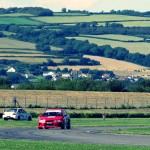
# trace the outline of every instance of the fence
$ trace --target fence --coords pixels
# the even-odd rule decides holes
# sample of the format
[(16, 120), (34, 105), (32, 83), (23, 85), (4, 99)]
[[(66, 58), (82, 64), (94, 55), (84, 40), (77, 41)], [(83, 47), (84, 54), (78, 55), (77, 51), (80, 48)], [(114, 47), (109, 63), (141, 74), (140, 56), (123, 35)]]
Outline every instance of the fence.
[[(78, 109), (87, 108), (91, 108), (95, 109), (104, 108), (132, 108), (137, 107), (135, 108), (144, 107), (150, 107), (150, 99), (147, 98), (143, 99), (144, 98), (136, 100), (138, 99), (129, 98), (125, 99), (121, 98), (112, 98), (108, 97), (102, 98), (92, 98), (74, 97), (65, 97), (67, 96), (54, 98), (52, 97), (42, 98), (42, 99), (38, 97), (31, 98), (29, 97), (17, 97), (16, 95), (16, 99), (18, 103), (18, 106), (21, 107), (27, 108), (28, 107), (55, 107), (74, 108)], [(13, 101), (14, 97), (0, 97), (0, 107), (9, 107), (13, 105)]]

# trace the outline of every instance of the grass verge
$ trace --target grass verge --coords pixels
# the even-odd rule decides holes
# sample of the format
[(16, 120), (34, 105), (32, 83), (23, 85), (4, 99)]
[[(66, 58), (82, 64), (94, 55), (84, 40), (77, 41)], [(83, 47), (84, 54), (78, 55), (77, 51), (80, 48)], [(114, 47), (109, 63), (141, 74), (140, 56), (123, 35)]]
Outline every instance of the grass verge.
[[(108, 118), (104, 119), (100, 118), (71, 118), (71, 125), (75, 127), (83, 127), (96, 126), (94, 127), (101, 126), (105, 126), (103, 127), (110, 126), (122, 126), (132, 127), (145, 126), (146, 127), (150, 126), (150, 119), (146, 118)], [(5, 121), (2, 119), (0, 119), (0, 127), (37, 127), (38, 118), (33, 118), (33, 121), (17, 121), (11, 120)]]
[(123, 150), (127, 149), (125, 150), (150, 150), (150, 147), (142, 146), (134, 146), (116, 145), (107, 145), (89, 144), (84, 144), (74, 143), (56, 142), (36, 141), (18, 140), (4, 140), (0, 139), (0, 149), (3, 150), (14, 150), (18, 149), (27, 150), (35, 150), (39, 149), (46, 150), (54, 150), (52, 149), (59, 150), (92, 150)]

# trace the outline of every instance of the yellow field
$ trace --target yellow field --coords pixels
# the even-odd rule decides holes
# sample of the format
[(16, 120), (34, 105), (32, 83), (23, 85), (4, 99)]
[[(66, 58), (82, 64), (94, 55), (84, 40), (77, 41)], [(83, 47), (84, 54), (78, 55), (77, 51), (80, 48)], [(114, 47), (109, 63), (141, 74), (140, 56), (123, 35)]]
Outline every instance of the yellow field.
[(125, 93), (119, 92), (92, 92), (86, 91), (88, 92), (68, 91), (53, 91), (33, 90), (29, 91), (29, 90), (19, 90), (13, 91), (15, 90), (0, 90), (0, 105), (3, 105), (8, 106), (12, 105), (12, 100), (15, 95), (17, 99), (17, 100), (21, 106), (26, 107), (24, 106), (28, 106), (31, 104), (35, 106), (36, 105), (40, 105), (46, 107), (72, 107), (79, 108), (83, 107), (94, 108), (101, 108), (108, 107), (106, 108), (115, 107), (120, 107), (123, 105), (127, 106), (128, 105), (132, 106), (141, 107), (149, 106), (150, 104), (150, 93), (129, 93), (123, 92)]
[(85, 22), (90, 22), (95, 21), (99, 22), (114, 21), (114, 20), (117, 21), (123, 21), (138, 20), (136, 21), (143, 20), (150, 20), (150, 18), (146, 17), (140, 17), (132, 16), (118, 15), (114, 15), (101, 14), (97, 15), (83, 16), (70, 16), (72, 17), (66, 16), (59, 16), (43, 17), (31, 17), (32, 19), (43, 22), (48, 23), (70, 23)]
[(138, 52), (142, 54), (150, 54), (150, 43), (140, 42), (125, 42), (115, 41), (103, 39), (92, 38), (84, 37), (69, 37), (69, 39), (73, 38), (75, 39), (84, 41), (87, 40), (90, 42), (88, 43), (94, 43), (100, 46), (105, 45), (111, 45), (112, 48), (117, 47), (123, 47), (127, 49), (127, 51), (128, 49), (130, 53), (134, 53)]
[[(101, 65), (93, 66), (62, 66), (52, 67), (48, 67), (51, 69), (56, 69), (58, 67), (61, 69), (67, 68), (75, 70), (80, 70), (82, 68), (88, 68), (92, 70), (96, 69), (99, 70), (108, 70), (112, 71), (116, 74), (118, 75), (125, 76), (131, 74), (136, 75), (134, 76), (150, 75), (150, 70), (146, 67), (145, 67), (131, 63), (123, 61), (121, 61), (114, 59), (107, 58), (98, 56), (84, 55), (84, 57), (92, 59), (97, 61), (101, 61), (100, 62)], [(136, 72), (137, 69), (140, 72)]]

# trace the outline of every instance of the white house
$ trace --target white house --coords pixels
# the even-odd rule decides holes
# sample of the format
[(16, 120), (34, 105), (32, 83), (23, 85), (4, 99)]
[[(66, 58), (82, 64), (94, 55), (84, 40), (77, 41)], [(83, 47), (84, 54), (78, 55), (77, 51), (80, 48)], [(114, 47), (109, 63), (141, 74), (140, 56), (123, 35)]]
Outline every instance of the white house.
[(16, 69), (13, 67), (9, 67), (7, 71), (8, 72), (16, 72)]
[(64, 73), (63, 75), (62, 73), (62, 78), (67, 79), (71, 78), (71, 75), (68, 73)]
[(87, 74), (82, 73), (77, 76), (83, 78), (91, 77)]
[(57, 75), (53, 72), (51, 71), (48, 72), (43, 72), (43, 76), (45, 77), (48, 76), (52, 76), (53, 77)]

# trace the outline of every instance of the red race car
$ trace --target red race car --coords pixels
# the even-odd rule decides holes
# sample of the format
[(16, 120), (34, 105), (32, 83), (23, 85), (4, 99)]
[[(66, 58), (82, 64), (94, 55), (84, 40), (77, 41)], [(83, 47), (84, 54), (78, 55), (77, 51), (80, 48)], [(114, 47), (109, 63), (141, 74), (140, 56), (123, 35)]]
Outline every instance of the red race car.
[(63, 109), (59, 108), (51, 108), (53, 109), (48, 109), (42, 114), (40, 114), (38, 122), (38, 128), (41, 129), (57, 128), (60, 127), (62, 129), (69, 129), (71, 128), (71, 124), (70, 117), (67, 112)]

